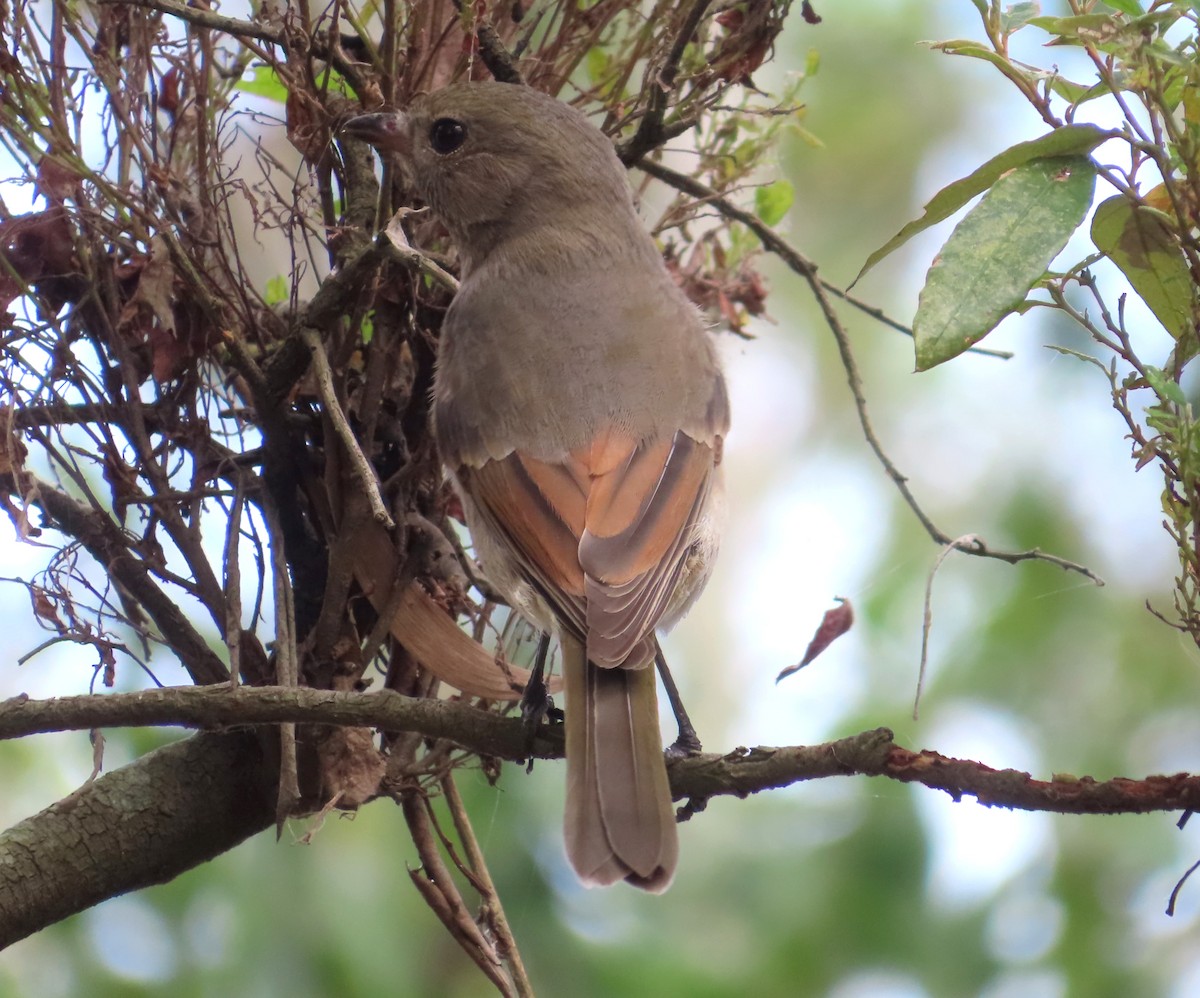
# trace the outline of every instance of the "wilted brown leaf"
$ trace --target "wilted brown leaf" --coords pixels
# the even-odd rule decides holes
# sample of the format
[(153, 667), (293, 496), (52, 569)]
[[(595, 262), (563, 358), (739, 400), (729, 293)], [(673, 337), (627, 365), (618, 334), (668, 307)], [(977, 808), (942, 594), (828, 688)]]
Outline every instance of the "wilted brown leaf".
[(674, 255), (673, 247), (668, 247), (665, 259), (669, 270), (688, 298), (705, 311), (718, 316), (735, 332), (742, 333), (749, 318), (766, 314), (767, 286), (760, 274), (753, 269), (749, 260), (743, 260), (733, 269), (727, 263), (724, 248), (711, 236), (701, 238), (685, 262)]
[(114, 686), (115, 682), (116, 661), (114, 651), (111, 645), (104, 643), (99, 644), (100, 654), (100, 663), (103, 668), (102, 680), (105, 687), (110, 688)]
[(820, 624), (808, 646), (802, 659), (797, 663), (782, 670), (777, 677), (776, 682), (800, 670), (809, 664), (824, 651), (838, 638), (847, 633), (853, 623), (853, 611), (851, 603), (847, 599), (837, 598), (838, 605), (826, 611)]
[(775, 39), (783, 27), (785, 5), (767, 0), (757, 0), (757, 2), (732, 5), (717, 15), (715, 21), (728, 32), (708, 61), (710, 76), (732, 83), (752, 86), (751, 75), (770, 57)]
[(182, 75), (178, 66), (173, 66), (163, 75), (159, 86), (158, 105), (160, 109), (172, 115), (176, 113), (179, 107), (182, 84)]
[(38, 586), (30, 586), (29, 591), (34, 613), (43, 620), (54, 625), (56, 629), (60, 631), (64, 630), (64, 626), (58, 615), (57, 608), (44, 589)]
[[(0, 474), (9, 474), (23, 466), (28, 452), (24, 444), (15, 435), (5, 432), (0, 434)], [(0, 407), (0, 425), (8, 425), (10, 412), (7, 407)]]
[(323, 797), (327, 800), (338, 797), (338, 808), (355, 809), (375, 797), (386, 769), (386, 760), (375, 744), (371, 728), (329, 728), (318, 744), (317, 751)]
[(0, 220), (0, 251), (9, 266), (0, 268), (0, 308), (6, 309), (12, 300), (24, 293), (27, 285), (33, 286), (48, 299), (52, 308), (56, 310), (69, 299), (65, 286), (56, 279), (78, 276), (79, 267), (74, 248), (74, 236), (67, 211), (59, 204), (46, 210)]
[(36, 191), (53, 203), (59, 202), (75, 193), (82, 178), (82, 173), (67, 164), (50, 149), (43, 155), (38, 164), (35, 186)]

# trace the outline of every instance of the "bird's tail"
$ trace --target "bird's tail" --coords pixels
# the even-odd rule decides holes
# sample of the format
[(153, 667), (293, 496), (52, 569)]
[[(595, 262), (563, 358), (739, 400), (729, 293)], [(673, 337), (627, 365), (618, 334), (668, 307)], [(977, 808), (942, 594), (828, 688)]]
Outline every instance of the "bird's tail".
[(589, 886), (609, 885), (623, 879), (638, 887), (658, 894), (666, 889), (672, 879), (678, 855), (678, 841), (660, 734), (653, 660), (640, 667), (599, 668), (587, 660), (583, 644), (566, 635), (563, 640), (563, 671), (566, 687), (567, 794), (564, 826), (567, 856), (582, 881)]

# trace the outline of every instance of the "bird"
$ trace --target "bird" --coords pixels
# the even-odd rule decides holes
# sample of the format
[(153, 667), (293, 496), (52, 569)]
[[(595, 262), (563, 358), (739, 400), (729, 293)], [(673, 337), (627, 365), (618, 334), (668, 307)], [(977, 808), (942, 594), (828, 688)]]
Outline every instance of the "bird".
[(655, 669), (657, 634), (677, 621), (700, 594), (715, 561), (723, 522), (722, 451), (730, 420), (728, 393), (712, 332), (673, 278), (638, 212), (628, 178), (611, 141), (578, 109), (528, 86), (498, 82), (457, 83), (416, 97), (405, 109), (352, 117), (341, 131), (397, 156), (407, 184), (443, 224), (457, 251), (461, 282), (442, 324), (432, 395), (432, 428), (440, 458), (459, 495), (479, 560), (490, 580), (519, 612), (559, 639), (564, 686), (567, 778), (564, 831), (567, 859), (585, 886), (625, 882), (657, 894), (669, 887), (678, 862), (678, 839), (658, 717)]

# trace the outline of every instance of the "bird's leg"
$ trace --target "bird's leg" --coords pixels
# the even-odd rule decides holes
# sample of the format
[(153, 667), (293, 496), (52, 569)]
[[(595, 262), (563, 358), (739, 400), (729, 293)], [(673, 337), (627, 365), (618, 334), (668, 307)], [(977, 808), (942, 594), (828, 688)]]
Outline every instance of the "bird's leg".
[(685, 757), (699, 754), (702, 750), (702, 745), (684, 706), (661, 649), (656, 648), (655, 662), (678, 726), (678, 735), (676, 740), (667, 750), (667, 754), (672, 757)]
[(549, 632), (543, 632), (539, 639), (531, 672), (520, 701), (521, 716), (525, 731), (526, 748), (531, 749), (538, 728), (543, 720), (554, 708), (544, 676), (551, 638)]

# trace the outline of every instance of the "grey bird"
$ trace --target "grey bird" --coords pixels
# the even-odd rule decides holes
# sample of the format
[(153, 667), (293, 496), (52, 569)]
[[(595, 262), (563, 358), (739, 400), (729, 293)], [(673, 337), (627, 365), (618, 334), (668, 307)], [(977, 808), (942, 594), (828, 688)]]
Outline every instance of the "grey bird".
[(444, 223), (460, 254), (461, 285), (443, 324), (433, 396), (434, 433), (442, 460), (460, 494), (478, 555), (489, 576), (519, 611), (559, 636), (566, 693), (567, 789), (564, 829), (568, 859), (585, 885), (605, 885), (624, 880), (649, 891), (665, 891), (677, 866), (678, 842), (658, 720), (655, 673), (656, 629), (668, 628), (689, 607), (705, 583), (717, 552), (722, 512), (720, 463), (730, 410), (716, 349), (696, 310), (675, 284), (636, 209), (624, 170), (609, 140), (576, 109), (529, 88), (501, 83), (457, 84), (415, 99), (407, 110), (352, 118), (343, 131), (398, 154), (411, 186)]

